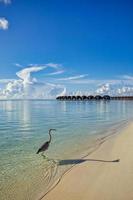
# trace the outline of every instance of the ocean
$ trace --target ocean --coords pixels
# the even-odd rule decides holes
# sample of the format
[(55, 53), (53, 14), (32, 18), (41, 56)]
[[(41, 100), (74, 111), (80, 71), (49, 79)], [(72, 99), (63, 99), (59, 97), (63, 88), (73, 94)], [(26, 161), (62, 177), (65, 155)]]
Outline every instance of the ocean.
[[(98, 148), (102, 140), (104, 140), (113, 134), (117, 134), (122, 129), (133, 119), (133, 101), (120, 101), (116, 100), (108, 101), (68, 101), (46, 100), (1, 100), (0, 103), (0, 200), (39, 200), (57, 184), (65, 173), (75, 165), (81, 162), (86, 155), (88, 155), (97, 148)], [(46, 157), (36, 153), (38, 149), (45, 141), (49, 140), (48, 130), (51, 128), (57, 129), (52, 134), (52, 140), (48, 150), (45, 153)]]

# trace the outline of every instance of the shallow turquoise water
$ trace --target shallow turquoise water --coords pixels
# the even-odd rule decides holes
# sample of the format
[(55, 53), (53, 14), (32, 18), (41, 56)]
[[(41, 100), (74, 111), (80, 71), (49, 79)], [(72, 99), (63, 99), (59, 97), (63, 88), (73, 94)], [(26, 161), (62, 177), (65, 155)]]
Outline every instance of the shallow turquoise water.
[[(38, 199), (46, 193), (49, 189), (66, 170), (73, 165), (73, 163), (63, 162), (71, 159), (80, 159), (91, 147), (97, 143), (97, 138), (101, 137), (117, 131), (129, 121), (133, 119), (133, 101), (87, 101), (81, 102), (49, 101), (33, 100), (31, 101), (0, 101), (0, 177), (0, 199), (3, 200), (9, 199), (11, 200)], [(55, 128), (58, 130), (52, 134), (52, 142), (46, 154), (51, 159), (47, 160), (40, 155), (36, 154), (37, 149), (44, 141), (48, 140), (48, 130), (51, 128)]]

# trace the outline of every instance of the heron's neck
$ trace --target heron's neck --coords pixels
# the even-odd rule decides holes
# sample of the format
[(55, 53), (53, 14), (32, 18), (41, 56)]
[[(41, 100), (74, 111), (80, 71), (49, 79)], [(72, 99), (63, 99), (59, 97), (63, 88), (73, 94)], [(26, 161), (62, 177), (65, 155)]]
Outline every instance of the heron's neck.
[(49, 141), (50, 143), (52, 138), (51, 135), (51, 131), (49, 131), (49, 135), (50, 137)]

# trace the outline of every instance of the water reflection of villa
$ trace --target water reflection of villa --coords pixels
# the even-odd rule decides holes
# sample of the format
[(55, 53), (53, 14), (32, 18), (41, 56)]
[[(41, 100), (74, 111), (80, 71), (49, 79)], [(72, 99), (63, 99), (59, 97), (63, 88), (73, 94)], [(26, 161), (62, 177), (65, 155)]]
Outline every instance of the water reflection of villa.
[(72, 101), (83, 100), (81, 101), (86, 100), (133, 100), (133, 96), (112, 96), (114, 97), (107, 95), (102, 96), (98, 95), (94, 96), (92, 95), (88, 96), (82, 95), (84, 96), (79, 96), (80, 95), (76, 96), (59, 96), (55, 99), (60, 100), (67, 100)]

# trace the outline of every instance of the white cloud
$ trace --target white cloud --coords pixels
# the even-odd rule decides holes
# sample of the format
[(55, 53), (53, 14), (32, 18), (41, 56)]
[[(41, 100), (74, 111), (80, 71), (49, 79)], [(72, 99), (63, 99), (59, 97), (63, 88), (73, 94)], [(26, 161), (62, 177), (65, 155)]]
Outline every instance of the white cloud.
[(133, 84), (131, 85), (129, 85), (125, 86), (121, 81), (121, 84), (111, 84), (107, 83), (102, 85), (96, 90), (96, 94), (105, 95), (118, 96), (116, 95), (121, 96), (126, 96), (130, 95), (128, 96), (133, 96)]
[(65, 86), (63, 90), (60, 94), (60, 96), (64, 96), (67, 95), (67, 90)]
[(18, 63), (14, 63), (13, 65), (14, 65), (21, 68), (24, 67), (22, 65)]
[(128, 80), (133, 80), (133, 76), (125, 75), (121, 76), (120, 77), (120, 78)]
[(0, 91), (0, 98), (2, 99), (15, 98), (19, 98), (19, 97), (23, 98), (23, 81), (21, 80), (16, 80), (12, 81), (8, 83), (7, 84), (4, 89)]
[(0, 90), (0, 99), (52, 99), (56, 97), (58, 95), (63, 94), (61, 93), (65, 90), (64, 86), (52, 84), (47, 83), (43, 83), (35, 82), (32, 84), (27, 83), (26, 86), (23, 81), (24, 80), (15, 80), (13, 81), (8, 83), (4, 89), (2, 90)]
[(101, 85), (96, 91), (96, 93), (104, 95), (102, 94), (110, 94), (111, 88), (110, 84), (108, 83)]
[(129, 96), (127, 95), (132, 96), (133, 94), (133, 87), (129, 86), (127, 87), (123, 86), (123, 87), (117, 89), (117, 93), (120, 95), (126, 95)]
[(5, 30), (7, 30), (9, 26), (9, 22), (7, 20), (7, 18), (6, 20), (3, 16), (1, 19), (0, 17), (0, 29)]
[(9, 4), (11, 4), (11, 0), (0, 0), (0, 3)]
[[(30, 67), (27, 67), (22, 69), (16, 73), (17, 77), (17, 79), (2, 79), (0, 80), (0, 84), (2, 84), (2, 88), (0, 90), (0, 99), (39, 99), (37, 98), (43, 99), (54, 98), (59, 95), (73, 94), (73, 92), (77, 95), (92, 94), (94, 95), (98, 94), (103, 95), (107, 94), (112, 96), (119, 95), (133, 95), (133, 81), (132, 77), (127, 76), (123, 75), (123, 79), (112, 79), (108, 80), (92, 79), (87, 79), (88, 74), (82, 74), (77, 76), (73, 76), (64, 78), (56, 79), (49, 79), (55, 84), (44, 81), (46, 82), (40, 82), (36, 79), (35, 74), (36, 73), (40, 71), (44, 70), (48, 68), (53, 68), (53, 72), (48, 74), (51, 75), (63, 74), (64, 70), (60, 69), (60, 65), (56, 64), (55, 65), (50, 63), (50, 64), (39, 65), (35, 65), (31, 64)], [(59, 82), (64, 84), (64, 81), (66, 86), (59, 84)], [(20, 66), (20, 63), (16, 65)], [(44, 75), (49, 75), (45, 73), (44, 73)], [(34, 77), (33, 75), (34, 72)], [(43, 79), (46, 80), (48, 79)], [(67, 90), (69, 89), (70, 91)]]
[(48, 75), (56, 75), (64, 73), (64, 70), (61, 70), (47, 74)]
[(46, 66), (42, 66), (36, 65), (37, 66), (28, 67), (23, 69), (16, 73), (19, 79), (13, 80), (15, 79), (1, 79), (0, 81), (1, 83), (5, 83), (5, 85), (4, 89), (0, 89), (0, 99), (42, 99), (51, 99), (56, 97), (56, 96), (61, 94), (65, 92), (65, 87), (61, 85), (55, 84), (46, 83), (38, 82), (36, 78), (31, 76), (34, 71), (34, 73), (45, 69), (47, 68)]
[(0, 83), (4, 84), (14, 81), (14, 79), (0, 79)]
[(87, 76), (88, 76), (88, 74), (85, 74), (81, 75), (75, 76), (63, 78), (58, 79), (58, 80), (65, 81), (74, 80), (83, 78)]
[(31, 73), (40, 71), (46, 68), (47, 67), (41, 66), (35, 66), (33, 67), (25, 68), (15, 74), (19, 77), (19, 78), (23, 80), (26, 85), (26, 83), (30, 83), (34, 82), (34, 79), (32, 79), (31, 74)]
[[(54, 63), (49, 63), (47, 64), (40, 64), (42, 65), (36, 64), (29, 64), (27, 68), (27, 69), (31, 69), (31, 67), (33, 67), (37, 69), (40, 67), (44, 69), (47, 68), (51, 68), (55, 71), (53, 72), (46, 74), (47, 75), (56, 75), (61, 74), (65, 72), (65, 70), (61, 69), (61, 66), (63, 65)], [(14, 63), (15, 66), (20, 67), (22, 68), (23, 66), (22, 65), (18, 63)], [(25, 67), (24, 69), (26, 69)]]
[(47, 65), (46, 63), (46, 66), (51, 67), (57, 69), (62, 66), (61, 65), (61, 64), (52, 63), (48, 63)]

